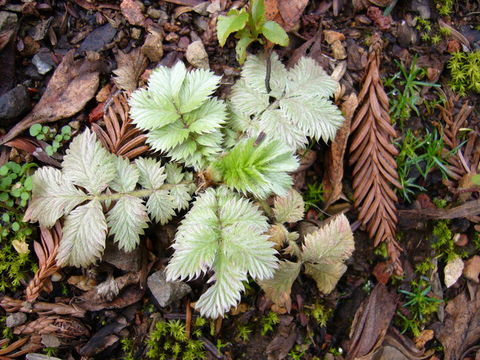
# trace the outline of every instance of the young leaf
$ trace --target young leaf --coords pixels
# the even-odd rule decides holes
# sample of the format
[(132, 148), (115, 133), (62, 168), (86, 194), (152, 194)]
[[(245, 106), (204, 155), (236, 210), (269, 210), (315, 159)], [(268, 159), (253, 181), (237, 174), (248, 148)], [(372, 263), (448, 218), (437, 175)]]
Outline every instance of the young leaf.
[(244, 63), (247, 56), (247, 49), (250, 44), (255, 41), (255, 38), (253, 38), (247, 35), (241, 37), (237, 43), (236, 48), (236, 57), (239, 64), (243, 64)]
[(254, 27), (257, 28), (263, 24), (265, 16), (265, 5), (264, 0), (252, 0), (250, 1), (251, 11), (251, 17), (253, 24)]
[(268, 236), (264, 235), (268, 227), (266, 219), (253, 204), (223, 186), (216, 189), (211, 188), (196, 198), (192, 208), (187, 214), (178, 229), (173, 246), (175, 252), (166, 270), (168, 281), (196, 278), (210, 269), (214, 269), (215, 275), (208, 281), (215, 283), (198, 301), (196, 306), (203, 315), (214, 318), (222, 315), (240, 300), (240, 292), (243, 288), (242, 281), (246, 279), (249, 272), (254, 278), (263, 279), (271, 277), (277, 265), (276, 252), (273, 248), (273, 242), (268, 241)]
[(243, 9), (239, 11), (235, 9), (229, 12), (227, 16), (218, 16), (217, 23), (217, 35), (220, 45), (220, 46), (224, 46), (229, 35), (234, 32), (238, 31), (242, 29), (246, 26), (248, 20), (249, 14)]
[(266, 21), (262, 26), (261, 32), (268, 40), (275, 44), (283, 46), (288, 46), (289, 42), (289, 38), (287, 34), (283, 28), (277, 23), (273, 21)]
[(305, 205), (302, 196), (298, 192), (293, 189), (291, 189), (286, 197), (276, 197), (274, 203), (274, 212), (276, 221), (280, 223), (291, 222), (297, 222), (303, 219), (304, 213), (304, 209)]
[(299, 275), (302, 264), (299, 262), (281, 261), (277, 270), (273, 278), (266, 280), (258, 281), (259, 284), (265, 292), (266, 296), (279, 306), (284, 307), (289, 311), (291, 307), (291, 297), (290, 299), (291, 288), (295, 280)]
[(42, 226), (49, 227), (53, 226), (58, 219), (69, 212), (78, 205), (86, 200), (87, 195), (77, 188), (64, 176), (60, 170), (50, 167), (45, 167), (37, 170), (32, 177), (32, 201), (27, 209), (24, 217), (24, 221), (38, 221)]
[(107, 224), (103, 213), (101, 203), (97, 200), (93, 200), (75, 209), (70, 214), (66, 216), (63, 231), (63, 237), (61, 241), (57, 256), (57, 262), (59, 266), (70, 265), (79, 267), (91, 265), (96, 259), (100, 258), (104, 250), (107, 230)]
[(290, 150), (277, 141), (268, 142), (264, 141), (259, 145), (255, 145), (255, 139), (248, 139), (241, 142), (219, 160), (214, 163), (211, 168), (214, 180), (218, 181), (222, 181), (230, 187), (245, 194), (250, 193), (259, 198), (265, 198), (272, 193), (279, 195), (286, 195), (288, 190), (292, 184), (292, 180), (288, 173), (297, 169), (298, 165), (298, 161)]

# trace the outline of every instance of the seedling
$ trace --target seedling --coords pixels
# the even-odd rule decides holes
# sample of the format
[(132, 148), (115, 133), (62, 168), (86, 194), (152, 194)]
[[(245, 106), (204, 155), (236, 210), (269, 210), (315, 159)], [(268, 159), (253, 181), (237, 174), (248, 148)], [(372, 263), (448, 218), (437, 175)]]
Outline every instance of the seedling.
[(229, 35), (233, 33), (238, 40), (236, 47), (237, 61), (243, 65), (247, 55), (247, 49), (250, 44), (257, 41), (264, 46), (266, 39), (272, 43), (283, 46), (287, 46), (289, 42), (288, 36), (284, 29), (277, 23), (273, 21), (267, 21), (265, 18), (265, 7), (264, 0), (250, 0), (248, 8), (237, 9), (233, 9), (228, 12), (226, 16), (219, 16), (217, 20), (217, 34), (220, 46), (224, 46)]
[(34, 124), (29, 128), (30, 135), (34, 137), (38, 140), (47, 141), (52, 141), (52, 143), (46, 146), (45, 150), (48, 155), (51, 156), (58, 151), (62, 144), (70, 140), (72, 132), (70, 126), (66, 125), (61, 128), (61, 132), (57, 135), (56, 129), (46, 126), (42, 126), (41, 124)]
[(307, 188), (303, 195), (304, 200), (305, 204), (305, 210), (307, 211), (312, 208), (320, 210), (320, 206), (324, 201), (324, 192), (323, 183), (318, 182), (311, 184), (307, 184)]

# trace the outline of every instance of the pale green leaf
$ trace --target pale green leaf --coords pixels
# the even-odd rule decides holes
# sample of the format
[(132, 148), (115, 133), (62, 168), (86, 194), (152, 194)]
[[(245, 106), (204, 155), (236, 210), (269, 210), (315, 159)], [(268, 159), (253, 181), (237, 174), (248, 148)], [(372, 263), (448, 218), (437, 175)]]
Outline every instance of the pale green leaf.
[(174, 202), (168, 190), (157, 190), (149, 197), (146, 204), (149, 215), (162, 225), (168, 223), (175, 214), (174, 209), (176, 204)]
[(254, 25), (258, 27), (260, 25), (264, 22), (265, 14), (265, 5), (264, 0), (251, 0), (250, 2), (251, 10), (251, 14), (252, 20)]
[(148, 85), (149, 90), (159, 98), (166, 98), (170, 100), (174, 103), (178, 104), (178, 98), (181, 87), (187, 75), (187, 69), (182, 61), (177, 61), (172, 68), (161, 66), (155, 69), (151, 74), (149, 78)]
[(271, 110), (267, 110), (263, 112), (258, 120), (258, 126), (266, 135), (267, 139), (272, 140), (279, 140), (289, 147), (293, 151), (294, 151), (300, 148), (304, 148), (308, 143), (308, 138), (307, 140), (308, 133), (299, 128), (283, 110), (279, 109), (273, 109)]
[(257, 281), (258, 283), (265, 292), (266, 296), (277, 305), (285, 308), (290, 312), (291, 304), (291, 299), (290, 295), (292, 286), (299, 274), (302, 265), (301, 263), (286, 261), (281, 261), (278, 268), (275, 273), (273, 278), (267, 280)]
[(68, 213), (78, 205), (86, 200), (86, 194), (82, 191), (78, 189), (63, 175), (61, 171), (52, 167), (44, 167), (37, 170), (32, 177), (33, 184), (32, 193), (32, 199), (25, 213), (24, 221), (38, 221), (42, 226), (49, 227), (53, 226), (59, 218)]
[(267, 39), (273, 43), (286, 47), (289, 43), (289, 38), (287, 34), (283, 28), (277, 23), (273, 21), (268, 21), (263, 24), (262, 29), (262, 33)]
[(329, 294), (335, 287), (339, 280), (345, 272), (347, 270), (347, 266), (340, 262), (334, 262), (336, 263), (326, 264), (328, 263), (317, 264), (305, 263), (305, 273), (313, 278), (316, 282), (318, 289), (325, 294)]
[(167, 152), (179, 145), (183, 143), (189, 136), (191, 131), (180, 123), (176, 122), (150, 132), (146, 142), (156, 151)]
[(274, 203), (274, 212), (276, 221), (280, 223), (291, 222), (297, 222), (303, 219), (304, 213), (304, 202), (302, 197), (295, 189), (291, 189), (286, 197), (276, 197)]
[(244, 28), (246, 26), (248, 19), (248, 14), (245, 10), (237, 11), (239, 10), (230, 11), (228, 16), (218, 16), (217, 21), (217, 36), (221, 47), (223, 47), (229, 35)]
[(139, 171), (139, 183), (146, 189), (154, 190), (155, 189), (159, 189), (164, 183), (166, 176), (164, 173), (164, 169), (159, 162), (152, 158), (139, 158), (134, 161)]
[[(266, 61), (263, 56), (248, 56), (246, 61), (242, 69), (241, 77), (245, 81), (247, 86), (260, 93), (267, 94), (265, 83), (265, 81), (267, 70)], [(284, 95), (288, 72), (276, 53), (272, 53), (271, 58), (271, 65), (270, 82), (271, 92), (268, 94), (276, 98)], [(264, 109), (258, 109), (259, 112)]]
[(62, 170), (64, 177), (76, 185), (83, 187), (92, 194), (98, 194), (106, 188), (110, 182), (114, 179), (116, 174), (115, 167), (115, 157), (104, 148), (96, 138), (96, 135), (87, 128), (84, 132), (73, 139), (63, 159), (62, 166)]
[(341, 263), (350, 257), (354, 250), (354, 243), (353, 236), (348, 219), (342, 214), (327, 222), (328, 224), (312, 233), (305, 236), (304, 244), (302, 249), (304, 262), (327, 264)]
[(183, 114), (190, 112), (200, 107), (204, 103), (205, 103), (218, 87), (220, 82), (221, 77), (215, 75), (212, 71), (204, 69), (197, 69), (194, 71), (189, 72), (183, 84), (179, 95), (180, 97), (180, 112)]
[(149, 219), (147, 215), (146, 209), (142, 199), (131, 196), (124, 196), (118, 200), (112, 209), (107, 214), (107, 220), (111, 235), (114, 235), (114, 241), (118, 244), (119, 248), (127, 252), (134, 250), (140, 242), (140, 235), (144, 235), (144, 229), (148, 227), (147, 223)]
[(120, 157), (116, 157), (115, 161), (116, 169), (116, 175), (110, 184), (110, 188), (117, 192), (124, 193), (133, 191), (136, 187), (137, 183), (139, 179), (139, 172), (136, 166), (132, 164), (127, 160)]
[(191, 112), (186, 118), (189, 123), (189, 130), (198, 134), (217, 132), (218, 129), (222, 128), (226, 121), (227, 112), (225, 102), (215, 99), (208, 99), (201, 107)]
[(247, 56), (247, 49), (250, 44), (255, 41), (255, 39), (249, 36), (242, 36), (237, 43), (236, 48), (236, 57), (239, 64), (243, 64), (244, 63)]
[[(230, 97), (231, 101), (231, 105), (235, 110), (245, 114), (250, 115), (256, 114), (260, 109), (266, 109), (269, 105), (269, 97), (267, 93), (259, 92), (250, 87), (246, 85), (245, 79), (239, 79), (235, 85), (232, 89), (232, 92)], [(250, 119), (249, 116), (246, 118)]]
[(63, 234), (56, 259), (59, 266), (65, 266), (67, 265), (81, 267), (85, 267), (92, 264), (101, 257), (104, 251), (107, 231), (107, 225), (105, 217), (103, 213), (101, 203), (97, 200), (92, 200), (86, 204), (78, 207), (65, 217), (65, 222), (63, 228)]

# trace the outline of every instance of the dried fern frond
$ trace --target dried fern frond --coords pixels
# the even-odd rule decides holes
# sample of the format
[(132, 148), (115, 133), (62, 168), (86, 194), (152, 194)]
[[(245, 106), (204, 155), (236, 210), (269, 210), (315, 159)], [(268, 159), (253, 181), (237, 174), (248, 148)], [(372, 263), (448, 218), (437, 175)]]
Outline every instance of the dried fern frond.
[(465, 175), (475, 170), (475, 164), (478, 164), (478, 158), (479, 152), (475, 151), (475, 145), (478, 141), (478, 134), (474, 130), (470, 135), (465, 146), (461, 147), (460, 134), (460, 129), (466, 127), (468, 118), (473, 111), (474, 107), (468, 105), (468, 103), (464, 103), (458, 112), (455, 109), (455, 105), (460, 99), (452, 94), (448, 94), (446, 105), (439, 107), (443, 121), (445, 122), (445, 126), (441, 129), (443, 133), (443, 138), (446, 152), (452, 154), (445, 159), (449, 164), (447, 167), (450, 172), (450, 176), (455, 180), (459, 180)]
[(26, 289), (26, 299), (28, 302), (32, 302), (36, 300), (40, 294), (41, 291), (45, 289), (51, 289), (50, 276), (54, 274), (59, 268), (56, 263), (56, 256), (58, 252), (58, 248), (62, 237), (62, 230), (59, 222), (58, 221), (50, 231), (47, 227), (40, 226), (41, 236), (41, 242), (34, 242), (34, 246), (35, 252), (39, 260), (39, 268), (34, 277), (29, 283)]
[(105, 112), (103, 118), (106, 129), (104, 129), (96, 123), (92, 123), (92, 128), (103, 145), (113, 153), (124, 158), (132, 159), (139, 156), (148, 151), (149, 147), (145, 145), (146, 135), (143, 134), (142, 131), (133, 125), (129, 116), (129, 106), (126, 97), (122, 92), (113, 96), (112, 101)]
[(401, 273), (401, 266), (398, 258), (400, 249), (395, 240), (395, 232), (397, 221), (396, 207), (397, 197), (392, 187), (401, 187), (398, 180), (397, 167), (395, 157), (398, 153), (397, 149), (393, 146), (392, 141), (396, 136), (396, 132), (392, 126), (389, 114), (389, 101), (384, 89), (379, 72), (380, 56), (382, 45), (379, 35), (373, 35), (366, 75), (363, 80), (363, 86), (359, 95), (359, 106), (351, 127), (352, 139), (350, 150), (350, 164), (354, 165), (353, 172), (353, 182), (355, 206), (359, 211), (359, 219), (367, 229), (370, 238), (374, 238), (375, 247), (384, 241), (387, 245), (388, 251), (397, 273)]

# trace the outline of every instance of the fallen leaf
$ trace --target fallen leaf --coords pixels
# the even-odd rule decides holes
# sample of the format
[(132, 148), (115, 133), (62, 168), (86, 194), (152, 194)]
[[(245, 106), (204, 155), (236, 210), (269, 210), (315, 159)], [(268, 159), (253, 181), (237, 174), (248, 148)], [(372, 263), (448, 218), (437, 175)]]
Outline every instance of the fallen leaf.
[(368, 299), (364, 301), (357, 311), (351, 327), (350, 340), (350, 345), (347, 354), (347, 360), (359, 358), (373, 352), (380, 347), (386, 334), (396, 309), (397, 301), (397, 297), (393, 294), (389, 292), (385, 286), (378, 283), (371, 293)]
[(71, 276), (67, 281), (67, 283), (74, 286), (83, 291), (89, 291), (95, 289), (96, 285), (97, 285), (95, 280), (87, 277), (84, 275), (74, 275), (76, 276)]
[(446, 317), (444, 323), (434, 329), (436, 337), (444, 347), (444, 359), (455, 360), (461, 360), (465, 350), (476, 343), (480, 337), (480, 288), (476, 283), (473, 287), (473, 298), (470, 299), (466, 290), (459, 294), (453, 299), (449, 301), (445, 309), (446, 313)]
[(113, 79), (118, 88), (131, 92), (135, 90), (138, 86), (138, 81), (143, 72), (146, 68), (148, 64), (148, 61), (146, 57), (142, 52), (140, 48), (136, 48), (127, 54), (123, 53), (120, 49), (116, 57), (117, 63), (117, 69), (112, 72), (116, 75)]
[(296, 326), (292, 316), (280, 316), (280, 322), (277, 333), (272, 341), (268, 345), (266, 351), (269, 360), (282, 360), (287, 358), (289, 352), (293, 346), (297, 337)]
[(462, 260), (458, 255), (457, 257), (456, 257), (452, 260), (448, 262), (444, 269), (444, 282), (447, 288), (455, 284), (462, 274), (464, 268), (464, 264)]
[(123, 0), (120, 5), (121, 11), (124, 16), (128, 22), (132, 25), (139, 26), (143, 26), (145, 22), (145, 17), (142, 12), (142, 4), (135, 0)]
[(352, 93), (342, 104), (341, 109), (345, 119), (343, 124), (339, 130), (338, 130), (334, 140), (328, 149), (325, 161), (326, 167), (323, 179), (323, 186), (325, 193), (324, 208), (326, 208), (339, 199), (342, 195), (342, 182), (344, 165), (343, 165), (346, 148), (350, 131), (350, 124), (354, 113), (358, 105), (358, 100), (356, 94)]
[(463, 270), (463, 275), (468, 279), (474, 282), (479, 283), (480, 265), (480, 256), (476, 255), (469, 259), (469, 260), (465, 261), (465, 266)]
[(415, 346), (417, 349), (421, 349), (425, 347), (425, 344), (434, 338), (434, 331), (430, 329), (426, 329), (422, 331), (418, 337), (417, 335), (414, 339)]
[(278, 7), (280, 14), (284, 21), (284, 27), (286, 31), (290, 31), (294, 29), (298, 24), (299, 20), (305, 9), (308, 3), (308, 0), (291, 0), (287, 1), (278, 1)]
[(6, 143), (34, 124), (40, 123), (53, 122), (68, 117), (72, 116), (84, 108), (85, 105), (95, 94), (99, 84), (99, 61), (89, 61), (88, 59), (74, 60), (74, 55), (75, 51), (71, 50), (66, 54), (50, 80), (46, 89), (42, 97), (29, 114), (12, 128), (8, 133), (0, 138), (0, 144)]

